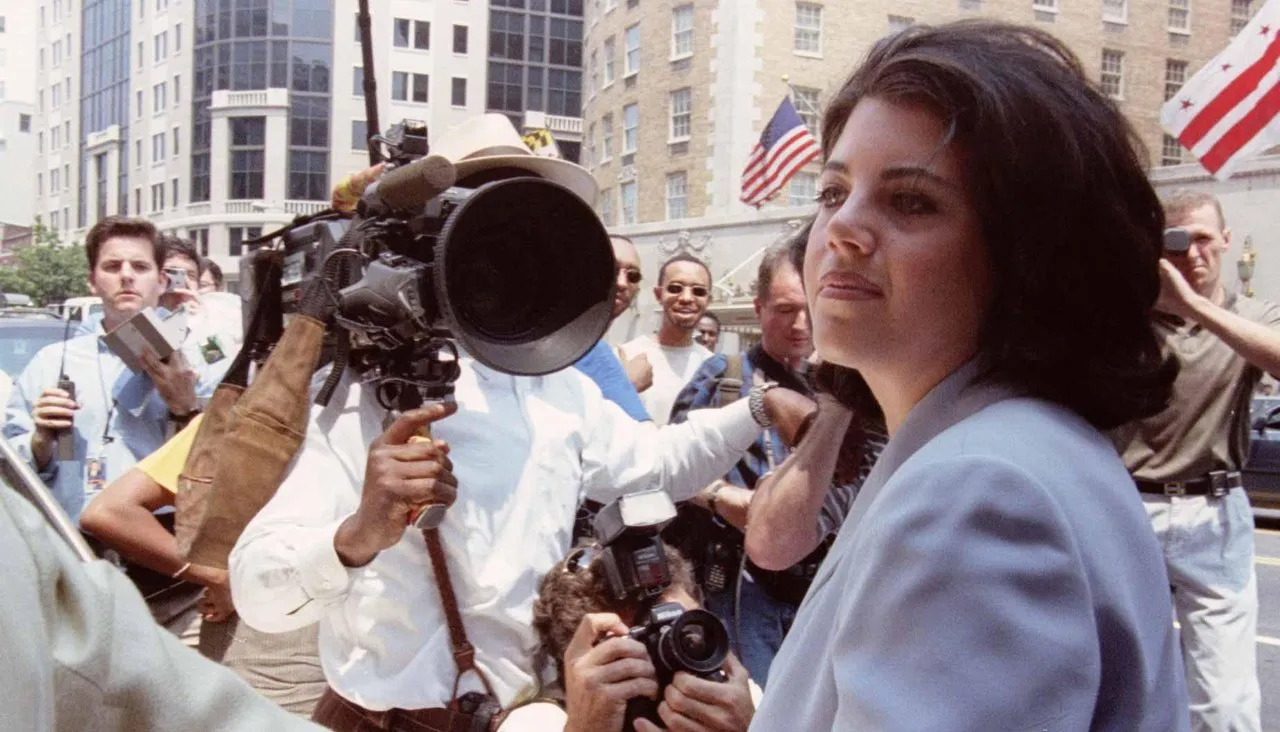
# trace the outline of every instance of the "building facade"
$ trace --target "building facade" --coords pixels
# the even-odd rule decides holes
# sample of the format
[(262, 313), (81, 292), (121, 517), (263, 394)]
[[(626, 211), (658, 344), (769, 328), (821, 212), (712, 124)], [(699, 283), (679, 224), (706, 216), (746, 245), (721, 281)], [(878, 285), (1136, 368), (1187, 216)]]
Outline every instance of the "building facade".
[[(63, 233), (76, 228), (77, 197), (80, 171), (79, 149), (82, 66), (81, 27), (82, 9), (68, 0), (53, 0), (37, 6), (34, 33), (36, 39), (35, 114), (32, 122), (36, 137), (35, 161), (26, 170), (33, 176), (34, 216), (39, 216), (46, 225)], [(122, 27), (127, 35), (129, 25), (128, 4), (125, 0), (87, 0), (83, 7), (83, 16), (97, 19), (99, 13), (110, 16), (103, 21), (114, 29)]]
[[(1036, 25), (1055, 34), (1071, 47), (1105, 92), (1114, 97), (1136, 126), (1156, 166), (1189, 162), (1191, 157), (1159, 128), (1159, 109), (1197, 69), (1219, 52), (1250, 18), (1257, 0), (1162, 0), (904, 0), (858, 3), (806, 0), (591, 0), (586, 10), (585, 159), (602, 187), (598, 209), (607, 225), (623, 227), (706, 216), (722, 216), (752, 211), (738, 200), (741, 173), (763, 127), (787, 93), (815, 134), (822, 106), (878, 38), (917, 23), (935, 23), (980, 16)], [(816, 189), (816, 169), (801, 171), (768, 207), (799, 207), (811, 201)]]
[[(31, 171), (35, 160), (37, 139), (35, 122), (36, 100), (36, 35), (31, 31), (37, 20), (36, 7), (25, 3), (9, 3), (0, 8), (0, 171)], [(5, 196), (0, 197), (0, 224), (28, 226), (33, 222), (35, 195), (30, 185), (9, 186)]]

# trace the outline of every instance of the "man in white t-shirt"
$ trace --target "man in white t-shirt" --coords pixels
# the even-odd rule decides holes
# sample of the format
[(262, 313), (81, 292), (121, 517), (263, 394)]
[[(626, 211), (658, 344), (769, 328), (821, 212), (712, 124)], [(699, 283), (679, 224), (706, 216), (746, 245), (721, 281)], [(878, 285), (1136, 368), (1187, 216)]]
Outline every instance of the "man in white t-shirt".
[(622, 346), (624, 361), (645, 353), (652, 368), (652, 385), (640, 394), (641, 401), (654, 422), (660, 426), (667, 424), (675, 398), (696, 373), (704, 361), (712, 355), (708, 349), (694, 341), (696, 326), (709, 305), (711, 281), (710, 269), (701, 261), (687, 254), (679, 254), (662, 264), (654, 293), (663, 310), (663, 319), (657, 334), (641, 336)]

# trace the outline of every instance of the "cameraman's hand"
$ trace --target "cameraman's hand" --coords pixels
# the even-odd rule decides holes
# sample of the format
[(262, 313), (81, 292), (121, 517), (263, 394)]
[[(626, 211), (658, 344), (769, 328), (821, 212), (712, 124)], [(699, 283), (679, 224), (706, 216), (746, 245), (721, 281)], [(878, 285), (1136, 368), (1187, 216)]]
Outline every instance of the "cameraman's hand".
[[(627, 701), (634, 697), (656, 698), (658, 693), (656, 673), (644, 644), (625, 636), (629, 629), (616, 614), (598, 613), (585, 616), (564, 654), (566, 708), (568, 719), (564, 732), (598, 732), (621, 729), (625, 716)], [(614, 636), (597, 643), (597, 639), (607, 635)]]
[(405, 413), (387, 428), (370, 446), (360, 504), (355, 514), (342, 523), (335, 535), (334, 546), (342, 562), (350, 567), (364, 566), (379, 553), (400, 541), (414, 511), (429, 503), (450, 505), (456, 500), (456, 483), (446, 443), (436, 440), (409, 441), (422, 427), (457, 412), (457, 404), (431, 404)]
[(1203, 297), (1194, 290), (1174, 264), (1167, 259), (1162, 257), (1159, 262), (1161, 286), (1155, 309), (1173, 315), (1189, 319), (1193, 319), (1195, 312), (1195, 302)]
[[(659, 715), (670, 732), (745, 732), (749, 726), (755, 710), (748, 682), (749, 677), (746, 670), (734, 655), (730, 654), (722, 668), (729, 677), (725, 682), (710, 681), (685, 672), (678, 672), (665, 691), (664, 699), (659, 706)], [(647, 720), (637, 720), (635, 726), (636, 732), (660, 732), (660, 729)]]

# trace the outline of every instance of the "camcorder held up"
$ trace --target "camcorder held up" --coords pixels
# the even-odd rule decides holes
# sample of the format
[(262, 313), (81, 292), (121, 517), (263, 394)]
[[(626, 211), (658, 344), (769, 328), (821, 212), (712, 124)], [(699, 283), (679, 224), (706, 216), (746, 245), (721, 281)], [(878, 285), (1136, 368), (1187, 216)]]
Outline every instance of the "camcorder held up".
[[(672, 581), (660, 532), (676, 515), (676, 509), (669, 496), (661, 489), (624, 496), (603, 508), (594, 521), (594, 532), (602, 550), (601, 560), (613, 595), (620, 600), (630, 599), (641, 603), (640, 619), (627, 635), (645, 645), (657, 673), (659, 699), (678, 671), (684, 671), (709, 680), (726, 681), (722, 668), (730, 649), (729, 631), (719, 617), (703, 609), (686, 610), (678, 603), (657, 603), (657, 599)], [(647, 719), (660, 727), (664, 726), (657, 712), (658, 701), (638, 696), (628, 701), (623, 729), (629, 732), (638, 718)]]
[(1178, 256), (1186, 255), (1190, 248), (1191, 242), (1191, 235), (1188, 229), (1181, 227), (1170, 227), (1165, 230), (1163, 235), (1164, 251), (1167, 254)]
[[(376, 139), (390, 150), (389, 163), (376, 182), (366, 189), (354, 213), (330, 211), (299, 219), (279, 233), (276, 242), (255, 252), (250, 268), (273, 262), (281, 272), (278, 281), (251, 294), (249, 312), (265, 300), (279, 301), (279, 320), (301, 314), (336, 324), (331, 333), (335, 366), (355, 368), (386, 409), (403, 411), (450, 397), (459, 372), (459, 349), (499, 372), (540, 376), (576, 363), (601, 337), (608, 326), (614, 287), (614, 261), (606, 230), (589, 205), (567, 188), (517, 166), (490, 167), (457, 181), (454, 162), (430, 154), (426, 124), (407, 120)], [(241, 282), (262, 282), (250, 273)]]

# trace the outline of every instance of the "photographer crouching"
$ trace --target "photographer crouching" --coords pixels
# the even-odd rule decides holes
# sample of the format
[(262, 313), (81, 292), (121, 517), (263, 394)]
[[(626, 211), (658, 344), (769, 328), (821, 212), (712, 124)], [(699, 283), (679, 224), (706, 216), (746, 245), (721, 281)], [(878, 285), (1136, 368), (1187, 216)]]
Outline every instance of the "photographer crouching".
[[(538, 694), (539, 700), (513, 710), (499, 732), (561, 729), (570, 732), (653, 732), (661, 728), (686, 732), (737, 732), (748, 728), (759, 691), (738, 659), (729, 652), (728, 633), (720, 619), (701, 608), (702, 598), (690, 564), (674, 549), (663, 544), (655, 531), (665, 523), (663, 503), (675, 514), (668, 497), (660, 492), (632, 494), (605, 508), (597, 522), (597, 543), (575, 549), (543, 578), (533, 612), (533, 624), (549, 664), (555, 665), (555, 680)], [(613, 515), (613, 531), (599, 530)], [(636, 513), (650, 514), (636, 520)]]

